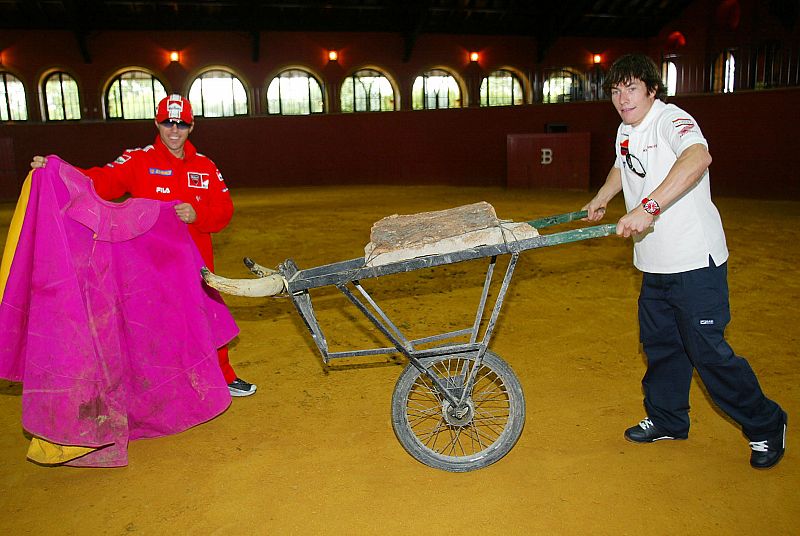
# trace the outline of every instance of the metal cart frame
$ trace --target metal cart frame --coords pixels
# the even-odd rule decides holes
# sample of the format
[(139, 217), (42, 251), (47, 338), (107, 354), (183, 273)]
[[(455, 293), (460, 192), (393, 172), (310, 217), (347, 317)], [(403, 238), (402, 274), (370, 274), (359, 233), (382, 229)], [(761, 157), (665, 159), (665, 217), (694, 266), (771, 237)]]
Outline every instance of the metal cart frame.
[[(521, 433), (524, 416), (524, 398), (518, 381), (510, 367), (488, 349), (490, 341), (520, 254), (528, 250), (607, 236), (615, 233), (616, 225), (606, 224), (467, 249), (451, 253), (409, 259), (378, 266), (367, 266), (364, 257), (300, 270), (290, 258), (277, 269), (285, 279), (287, 291), (326, 363), (340, 358), (401, 353), (410, 361), (398, 382), (393, 398), (393, 425), (399, 440), (410, 454), (427, 465), (455, 472), (476, 469), (497, 461), (511, 449)], [(417, 339), (408, 338), (361, 284), (363, 280), (466, 261), (481, 258), (490, 258), (474, 322), (470, 327)], [(332, 352), (313, 309), (309, 289), (334, 285), (390, 342), (391, 346)], [(497, 259), (501, 255), (511, 255), (482, 336), (480, 335)], [(586, 218), (587, 211), (579, 211), (526, 222), (538, 229)], [(474, 431), (480, 410), (475, 391), (477, 382), (489, 382), (483, 402), (493, 407), (481, 417), (489, 426), (488, 431)], [(502, 410), (494, 406), (497, 392), (504, 393)], [(437, 444), (440, 432), (449, 434), (445, 447)], [(429, 422), (423, 434), (414, 429), (420, 422)], [(434, 397), (430, 401), (420, 402), (415, 393)], [(462, 433), (469, 436), (470, 447), (461, 442)], [(468, 342), (444, 342), (456, 338), (464, 339), (468, 336)], [(425, 405), (424, 411), (416, 409), (414, 415), (409, 416), (412, 408)], [(252, 268), (255, 263), (246, 258), (245, 263)]]

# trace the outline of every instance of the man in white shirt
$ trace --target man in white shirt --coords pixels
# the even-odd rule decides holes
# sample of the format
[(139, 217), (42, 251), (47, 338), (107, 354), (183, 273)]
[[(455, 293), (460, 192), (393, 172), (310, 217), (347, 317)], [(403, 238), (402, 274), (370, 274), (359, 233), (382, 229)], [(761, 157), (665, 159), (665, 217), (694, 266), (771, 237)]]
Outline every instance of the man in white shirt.
[(776, 465), (784, 454), (787, 416), (780, 406), (765, 396), (747, 360), (736, 355), (723, 336), (730, 318), (727, 279), (727, 249), (720, 216), (711, 199), (708, 167), (711, 161), (707, 143), (694, 119), (679, 107), (661, 101), (665, 89), (656, 65), (648, 56), (631, 54), (619, 58), (607, 73), (604, 86), (622, 120), (617, 132), (615, 163), (596, 196), (585, 207), (588, 221), (598, 221), (604, 216), (608, 202), (622, 190), (628, 212), (617, 222), (617, 234), (634, 239), (634, 265), (644, 273), (639, 300), (640, 338), (649, 364), (642, 382), (647, 417), (624, 433), (629, 442), (644, 443), (688, 438), (689, 424), (689, 388), (695, 368), (715, 403), (740, 425), (751, 446), (751, 465), (762, 470)]

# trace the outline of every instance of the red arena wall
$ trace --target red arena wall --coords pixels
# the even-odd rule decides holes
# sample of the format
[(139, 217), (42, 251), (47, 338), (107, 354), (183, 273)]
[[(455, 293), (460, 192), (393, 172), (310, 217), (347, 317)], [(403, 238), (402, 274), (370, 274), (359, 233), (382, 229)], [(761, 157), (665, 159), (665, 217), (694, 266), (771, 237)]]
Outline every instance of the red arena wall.
[[(619, 119), (608, 100), (597, 94), (581, 102), (541, 104), (542, 74), (567, 67), (590, 78), (605, 71), (616, 57), (631, 51), (647, 52), (658, 62), (665, 53), (706, 58), (711, 42), (715, 51), (774, 37), (798, 49), (797, 34), (782, 27), (758, 2), (741, 1), (741, 24), (736, 28), (720, 18), (712, 2), (696, 2), (652, 40), (562, 38), (544, 46), (531, 36), (419, 35), (409, 51), (401, 35), (383, 33), (263, 32), (256, 41), (250, 32), (176, 32), (96, 31), (86, 37), (83, 52), (72, 32), (8, 30), (0, 34), (0, 70), (16, 76), (25, 86), (29, 120), (0, 123), (0, 199), (15, 199), (33, 154), (56, 154), (78, 166), (98, 165), (114, 159), (125, 149), (150, 144), (156, 135), (152, 120), (106, 120), (103, 106), (108, 83), (123, 69), (140, 68), (161, 79), (167, 91), (187, 94), (191, 84), (203, 71), (221, 66), (238, 76), (247, 90), (248, 116), (198, 119), (191, 140), (218, 164), (231, 187), (362, 183), (401, 184), (506, 185), (506, 140), (509, 134), (541, 134), (554, 124), (569, 133), (590, 133), (588, 185), (593, 189), (602, 184), (613, 158), (613, 138)], [(800, 87), (771, 88), (763, 83), (764, 89), (704, 94), (682, 92), (670, 99), (696, 117), (710, 144), (714, 193), (720, 195), (800, 198), (800, 182), (790, 160), (798, 144), (786, 134), (796, 123)], [(280, 71), (293, 67), (304, 68), (322, 80), (325, 113), (302, 116), (268, 115), (266, 101), (267, 85)], [(340, 113), (339, 94), (343, 81), (357, 69), (380, 68), (397, 88), (397, 112)], [(446, 67), (463, 83), (461, 109), (411, 110), (413, 80), (425, 70)], [(43, 121), (41, 80), (56, 69), (74, 77), (80, 93), (82, 118), (78, 121)], [(496, 69), (512, 69), (524, 82), (524, 105), (481, 108), (478, 102), (481, 79)], [(686, 41), (680, 45), (669, 37), (678, 30)], [(170, 62), (168, 52), (180, 51), (180, 62)], [(340, 53), (336, 62), (326, 58), (330, 48)], [(469, 51), (481, 53), (478, 62), (469, 62)], [(601, 64), (591, 65), (592, 54), (601, 54)]]

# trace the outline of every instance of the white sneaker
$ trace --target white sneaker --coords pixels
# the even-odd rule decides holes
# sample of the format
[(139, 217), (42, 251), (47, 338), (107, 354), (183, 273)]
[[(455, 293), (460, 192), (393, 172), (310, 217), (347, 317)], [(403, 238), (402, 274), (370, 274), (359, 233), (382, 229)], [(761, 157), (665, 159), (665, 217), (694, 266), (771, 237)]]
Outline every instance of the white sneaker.
[(234, 381), (228, 384), (230, 395), (234, 397), (244, 397), (252, 395), (257, 391), (257, 385), (249, 383), (237, 377)]

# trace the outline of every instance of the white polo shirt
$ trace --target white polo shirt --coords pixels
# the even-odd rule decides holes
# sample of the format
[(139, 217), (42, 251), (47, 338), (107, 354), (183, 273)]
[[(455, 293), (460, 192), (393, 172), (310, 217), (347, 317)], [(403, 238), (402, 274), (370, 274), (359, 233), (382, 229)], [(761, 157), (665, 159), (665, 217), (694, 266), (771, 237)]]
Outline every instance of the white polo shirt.
[[(709, 254), (718, 266), (727, 260), (728, 252), (720, 216), (711, 199), (709, 173), (707, 169), (701, 179), (681, 197), (662, 209), (651, 230), (634, 238), (634, 265), (643, 272), (658, 273), (678, 273), (708, 266)], [(621, 170), (623, 192), (628, 212), (636, 207), (660, 185), (683, 150), (697, 143), (709, 147), (694, 118), (681, 109), (657, 99), (641, 123), (635, 127), (621, 123), (617, 133), (615, 166)], [(644, 169), (645, 177), (640, 177), (628, 167), (624, 154), (624, 147), (641, 162), (641, 168), (632, 157), (631, 161), (637, 171)]]

